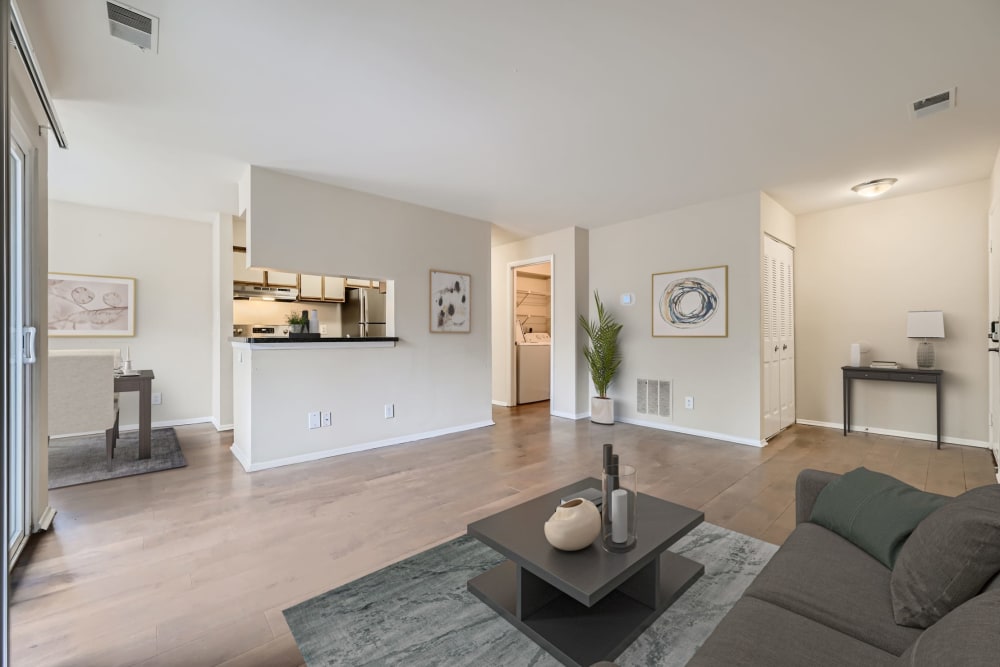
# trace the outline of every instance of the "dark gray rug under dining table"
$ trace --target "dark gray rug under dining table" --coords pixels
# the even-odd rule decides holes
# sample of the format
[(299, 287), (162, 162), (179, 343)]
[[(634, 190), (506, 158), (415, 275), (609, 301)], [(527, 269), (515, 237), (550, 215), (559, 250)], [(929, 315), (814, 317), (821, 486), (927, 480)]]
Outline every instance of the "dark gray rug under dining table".
[(173, 428), (159, 428), (151, 430), (151, 459), (138, 459), (139, 437), (138, 431), (121, 432), (116, 447), (111, 471), (107, 471), (105, 434), (99, 434), (50, 439), (48, 451), (49, 475), (49, 490), (80, 484), (183, 467), (187, 465)]
[[(557, 667), (560, 663), (466, 590), (467, 581), (505, 559), (499, 554), (473, 538), (464, 535), (283, 611), (306, 664), (312, 667), (341, 665), (472, 666), (514, 666)], [(702, 523), (670, 549), (705, 565), (705, 574), (615, 660), (621, 666), (684, 665), (737, 600), (779, 547), (708, 523)]]

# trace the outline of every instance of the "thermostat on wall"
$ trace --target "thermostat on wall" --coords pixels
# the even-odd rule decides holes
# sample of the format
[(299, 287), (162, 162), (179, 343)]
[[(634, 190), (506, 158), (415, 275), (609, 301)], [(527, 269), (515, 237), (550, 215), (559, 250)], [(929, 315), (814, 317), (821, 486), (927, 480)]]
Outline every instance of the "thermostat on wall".
[(635, 293), (622, 293), (620, 299), (621, 304), (627, 306), (634, 305), (635, 301)]

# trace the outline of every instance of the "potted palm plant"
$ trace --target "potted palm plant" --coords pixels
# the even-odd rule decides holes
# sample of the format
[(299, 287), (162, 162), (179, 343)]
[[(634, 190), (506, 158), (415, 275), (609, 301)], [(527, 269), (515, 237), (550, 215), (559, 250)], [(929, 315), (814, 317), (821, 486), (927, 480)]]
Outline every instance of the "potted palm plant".
[(621, 356), (618, 344), (618, 337), (623, 325), (617, 322), (611, 314), (605, 310), (596, 289), (594, 293), (597, 313), (597, 321), (588, 321), (582, 314), (578, 319), (589, 339), (589, 343), (583, 350), (585, 358), (589, 366), (593, 383), (598, 395), (591, 398), (591, 421), (600, 424), (614, 424), (614, 407), (613, 400), (607, 397), (607, 392), (621, 364)]

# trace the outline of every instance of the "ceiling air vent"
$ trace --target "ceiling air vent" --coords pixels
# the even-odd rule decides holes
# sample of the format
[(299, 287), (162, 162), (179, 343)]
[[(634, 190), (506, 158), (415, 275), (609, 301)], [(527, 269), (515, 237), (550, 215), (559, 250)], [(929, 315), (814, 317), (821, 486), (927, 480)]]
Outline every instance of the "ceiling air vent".
[(956, 104), (956, 88), (950, 89), (917, 101), (912, 102), (910, 109), (911, 116), (914, 118), (920, 118), (930, 114), (954, 108)]
[(139, 47), (140, 49), (154, 52), (158, 52), (158, 18), (141, 12), (134, 8), (122, 4), (106, 2), (110, 31), (111, 35)]

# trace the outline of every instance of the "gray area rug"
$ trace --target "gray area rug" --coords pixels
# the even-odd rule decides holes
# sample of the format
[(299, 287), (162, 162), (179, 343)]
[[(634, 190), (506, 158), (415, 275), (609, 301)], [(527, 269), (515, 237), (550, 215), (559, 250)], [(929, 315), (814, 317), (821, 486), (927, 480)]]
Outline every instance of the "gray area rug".
[(138, 431), (122, 432), (117, 442), (111, 472), (106, 469), (106, 442), (104, 434), (52, 439), (49, 443), (48, 457), (49, 467), (49, 490), (92, 482), (182, 467), (187, 465), (173, 428), (161, 428), (151, 430), (151, 458), (139, 460), (138, 455)]
[[(409, 666), (474, 665), (558, 667), (560, 663), (467, 591), (465, 582), (505, 559), (472, 537), (462, 536), (283, 611), (305, 661), (311, 667), (334, 665), (405, 665)], [(704, 564), (706, 573), (615, 661), (622, 666), (685, 665), (778, 548), (772, 544), (704, 522), (670, 549)]]

